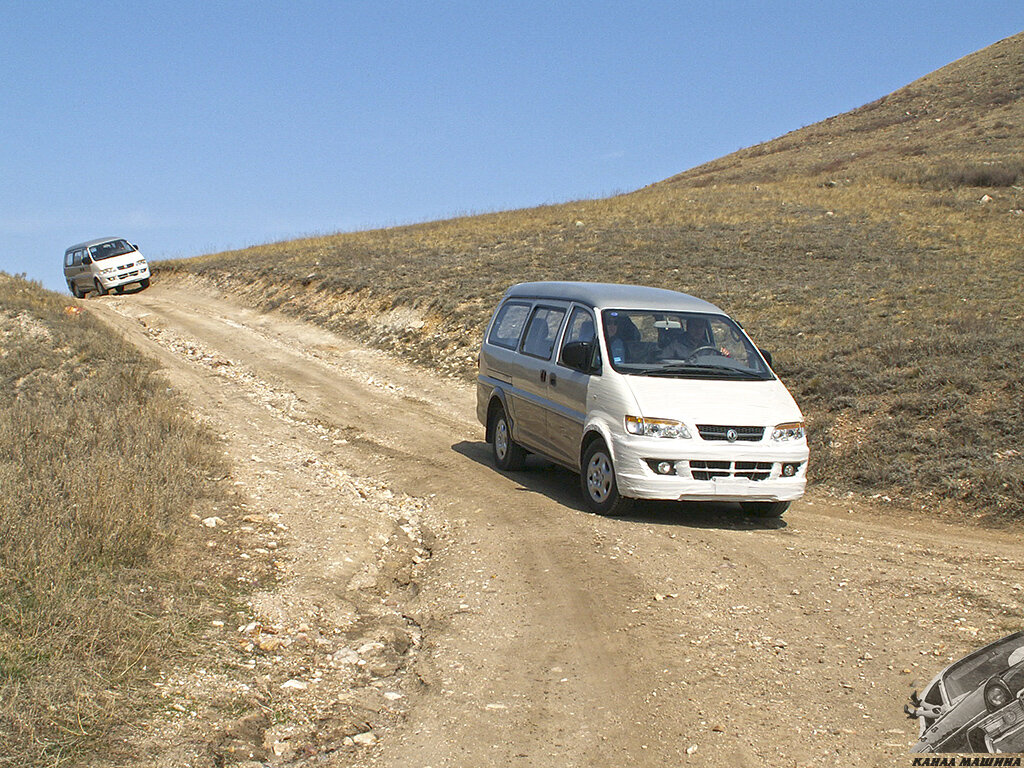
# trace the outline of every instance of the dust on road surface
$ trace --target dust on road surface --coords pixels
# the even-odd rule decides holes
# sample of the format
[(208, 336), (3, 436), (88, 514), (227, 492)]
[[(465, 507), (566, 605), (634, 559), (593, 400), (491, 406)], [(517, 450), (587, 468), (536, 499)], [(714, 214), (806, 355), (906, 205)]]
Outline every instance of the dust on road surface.
[(314, 765), (382, 767), (881, 765), (906, 764), (917, 726), (901, 714), (905, 698), (956, 657), (1019, 628), (1024, 553), (1014, 536), (812, 491), (779, 521), (749, 520), (733, 505), (646, 504), (624, 519), (607, 519), (583, 512), (574, 474), (537, 460), (520, 473), (497, 473), (475, 417), (475, 390), (293, 319), (250, 311), (199, 282), (156, 283), (147, 291), (82, 302), (162, 363), (170, 381), (223, 439), (246, 514), (261, 545), (237, 557), (272, 557), (279, 584), (254, 595), (248, 624), (225, 623), (222, 655), (167, 680), (169, 707), (130, 737), (147, 751), (142, 765)]

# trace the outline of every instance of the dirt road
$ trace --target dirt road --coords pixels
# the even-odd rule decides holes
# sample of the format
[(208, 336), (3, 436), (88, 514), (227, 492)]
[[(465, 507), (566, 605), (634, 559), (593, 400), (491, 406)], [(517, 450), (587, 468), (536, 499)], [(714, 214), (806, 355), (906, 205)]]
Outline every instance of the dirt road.
[[(181, 674), (166, 721), (151, 723), (152, 765), (295, 764), (379, 767), (902, 765), (917, 729), (900, 711), (909, 692), (966, 652), (1019, 628), (1024, 553), (1015, 535), (974, 529), (815, 491), (770, 525), (745, 518), (735, 506), (644, 505), (626, 519), (606, 519), (583, 512), (573, 474), (539, 461), (508, 476), (492, 469), (470, 386), (441, 378), (292, 319), (255, 313), (200, 285), (155, 283), (148, 291), (82, 302), (162, 361), (171, 382), (223, 439), (240, 493), (259, 545), (237, 556), (273, 558), (280, 584), (255, 595), (246, 627), (225, 622), (225, 657)], [(206, 688), (219, 686), (224, 700), (255, 695), (260, 707), (228, 717)]]

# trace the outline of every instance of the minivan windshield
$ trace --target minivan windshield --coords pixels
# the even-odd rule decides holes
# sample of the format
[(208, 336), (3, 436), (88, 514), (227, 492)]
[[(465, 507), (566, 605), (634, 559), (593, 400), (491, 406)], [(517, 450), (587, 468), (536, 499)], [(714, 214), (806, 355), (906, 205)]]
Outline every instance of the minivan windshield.
[(95, 261), (104, 259), (129, 253), (135, 250), (125, 239), (119, 239), (102, 243), (89, 247), (89, 255)]
[(612, 367), (623, 374), (696, 378), (769, 380), (775, 378), (761, 356), (735, 322), (723, 315), (647, 310), (612, 310), (602, 311), (602, 321), (607, 349)]

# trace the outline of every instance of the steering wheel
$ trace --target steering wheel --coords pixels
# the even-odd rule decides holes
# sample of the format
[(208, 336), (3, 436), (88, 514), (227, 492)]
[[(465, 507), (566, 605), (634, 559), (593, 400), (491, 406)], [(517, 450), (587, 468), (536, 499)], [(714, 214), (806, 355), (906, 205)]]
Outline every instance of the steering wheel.
[(717, 347), (709, 345), (705, 345), (695, 349), (687, 355), (686, 360), (689, 360), (703, 354), (721, 354)]

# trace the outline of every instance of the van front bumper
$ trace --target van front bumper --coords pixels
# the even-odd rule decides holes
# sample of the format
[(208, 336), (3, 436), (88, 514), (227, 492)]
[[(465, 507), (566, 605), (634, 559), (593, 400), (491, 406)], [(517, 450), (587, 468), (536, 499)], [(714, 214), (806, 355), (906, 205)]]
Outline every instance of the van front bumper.
[(140, 267), (136, 264), (109, 274), (99, 274), (98, 278), (103, 287), (108, 290), (119, 286), (141, 281), (150, 277), (150, 272), (147, 264)]
[(805, 441), (789, 446), (765, 440), (756, 443), (710, 445), (704, 440), (671, 440), (660, 438), (628, 436), (615, 445), (616, 482), (621, 495), (632, 498), (659, 500), (698, 501), (792, 501), (802, 496), (806, 486), (808, 451)]

